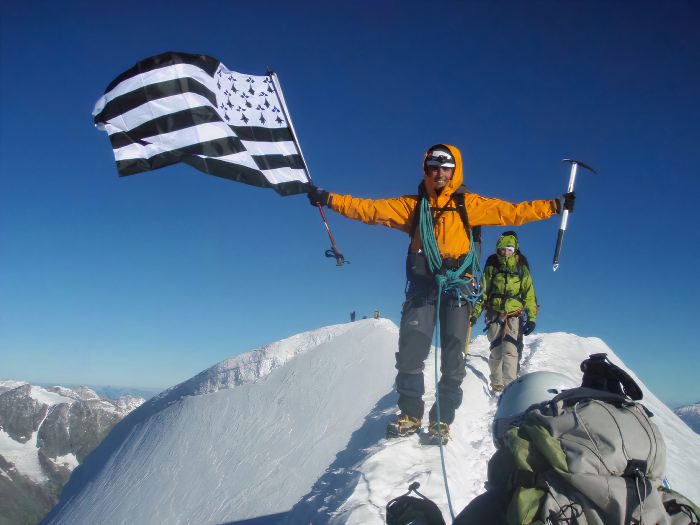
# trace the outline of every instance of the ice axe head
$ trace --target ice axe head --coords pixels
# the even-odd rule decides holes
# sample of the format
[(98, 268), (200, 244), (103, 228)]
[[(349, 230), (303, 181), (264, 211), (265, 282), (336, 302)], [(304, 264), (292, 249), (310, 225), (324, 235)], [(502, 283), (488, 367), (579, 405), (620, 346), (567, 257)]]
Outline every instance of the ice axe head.
[(562, 159), (562, 162), (565, 162), (582, 167), (590, 171), (595, 174), (597, 174), (597, 172), (590, 166), (580, 161), (572, 159)]

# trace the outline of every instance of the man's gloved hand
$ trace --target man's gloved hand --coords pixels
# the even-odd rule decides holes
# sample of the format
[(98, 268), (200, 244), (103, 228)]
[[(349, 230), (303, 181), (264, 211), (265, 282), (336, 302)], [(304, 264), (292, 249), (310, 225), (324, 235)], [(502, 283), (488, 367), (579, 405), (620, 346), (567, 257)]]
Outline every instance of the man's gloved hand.
[(535, 322), (530, 320), (529, 320), (524, 324), (523, 329), (523, 335), (528, 335), (533, 332), (536, 326)]
[(473, 327), (476, 323), (478, 319), (476, 316), (471, 316), (470, 319), (470, 325)]
[(564, 210), (568, 210), (570, 214), (574, 211), (575, 197), (575, 192), (570, 192), (563, 194), (561, 198), (557, 199), (557, 213), (561, 214)]
[(329, 193), (321, 188), (313, 186), (311, 190), (307, 194), (310, 204), (315, 207), (319, 205), (323, 206), (327, 206), (329, 201)]

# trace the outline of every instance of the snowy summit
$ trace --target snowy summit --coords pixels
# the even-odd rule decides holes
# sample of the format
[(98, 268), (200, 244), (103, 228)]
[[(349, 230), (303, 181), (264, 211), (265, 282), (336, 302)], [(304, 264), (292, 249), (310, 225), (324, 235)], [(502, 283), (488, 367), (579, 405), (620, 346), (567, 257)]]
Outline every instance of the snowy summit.
[(674, 413), (678, 415), (691, 429), (700, 434), (700, 402), (675, 408)]
[[(449, 524), (450, 518), (438, 447), (421, 445), (417, 435), (387, 441), (384, 428), (396, 411), (396, 395), (392, 389), (398, 329), (389, 319), (370, 319), (300, 334), (223, 362), (149, 400), (119, 423), (83, 465), (75, 470), (58, 504), (43, 522), (47, 524), (100, 523), (104, 524), (221, 523), (305, 523), (382, 524), (387, 501), (405, 492), (410, 482), (420, 481), (420, 491), (438, 504)], [(445, 449), (446, 470), (455, 514), (484, 489), (487, 462), (494, 451), (490, 426), (497, 404), (488, 392), (488, 341), (481, 335), (470, 345), (463, 401), (451, 430), (452, 439)], [(645, 393), (642, 403), (655, 414), (653, 420), (663, 432), (667, 448), (667, 478), (672, 488), (700, 502), (696, 474), (700, 469), (700, 439), (630, 372)], [(580, 362), (592, 353), (607, 352), (612, 362), (627, 369), (601, 340), (560, 333), (526, 336), (522, 373), (545, 370), (562, 373), (580, 382)], [(427, 360), (426, 403), (434, 393), (434, 355)]]

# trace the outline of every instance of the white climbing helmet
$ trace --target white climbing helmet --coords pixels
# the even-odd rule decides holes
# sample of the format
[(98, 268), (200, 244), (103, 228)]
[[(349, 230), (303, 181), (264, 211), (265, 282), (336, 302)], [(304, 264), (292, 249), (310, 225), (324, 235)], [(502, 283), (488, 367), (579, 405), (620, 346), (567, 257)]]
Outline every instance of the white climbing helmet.
[(492, 425), (492, 436), (496, 448), (502, 448), (503, 439), (509, 427), (519, 425), (525, 411), (533, 405), (539, 404), (550, 400), (565, 390), (579, 387), (578, 383), (569, 377), (560, 373), (544, 371), (539, 371), (525, 374), (506, 386), (498, 401), (498, 407)]

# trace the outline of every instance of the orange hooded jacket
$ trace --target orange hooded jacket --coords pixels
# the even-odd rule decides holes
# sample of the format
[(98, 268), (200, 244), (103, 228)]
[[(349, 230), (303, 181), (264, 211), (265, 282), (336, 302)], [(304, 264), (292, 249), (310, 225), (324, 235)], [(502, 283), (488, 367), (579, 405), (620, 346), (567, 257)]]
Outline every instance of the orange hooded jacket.
[[(461, 153), (456, 147), (449, 145), (437, 145), (427, 150), (423, 160), (431, 150), (439, 146), (448, 147), (455, 159), (455, 167), (453, 177), (439, 195), (435, 192), (432, 181), (424, 171), (423, 185), (432, 210), (447, 208), (453, 208), (440, 214), (435, 224), (435, 235), (441, 256), (445, 258), (458, 258), (467, 254), (470, 246), (470, 241), (452, 195), (463, 184), (463, 171)], [(346, 217), (374, 225), (382, 225), (404, 231), (410, 235), (418, 202), (418, 196), (410, 195), (394, 198), (374, 200), (331, 193), (328, 207)], [(466, 192), (465, 202), (471, 226), (515, 226), (538, 220), (550, 218), (557, 213), (557, 200), (537, 200), (515, 204)], [(416, 252), (422, 247), (417, 227), (411, 243), (410, 252)]]

